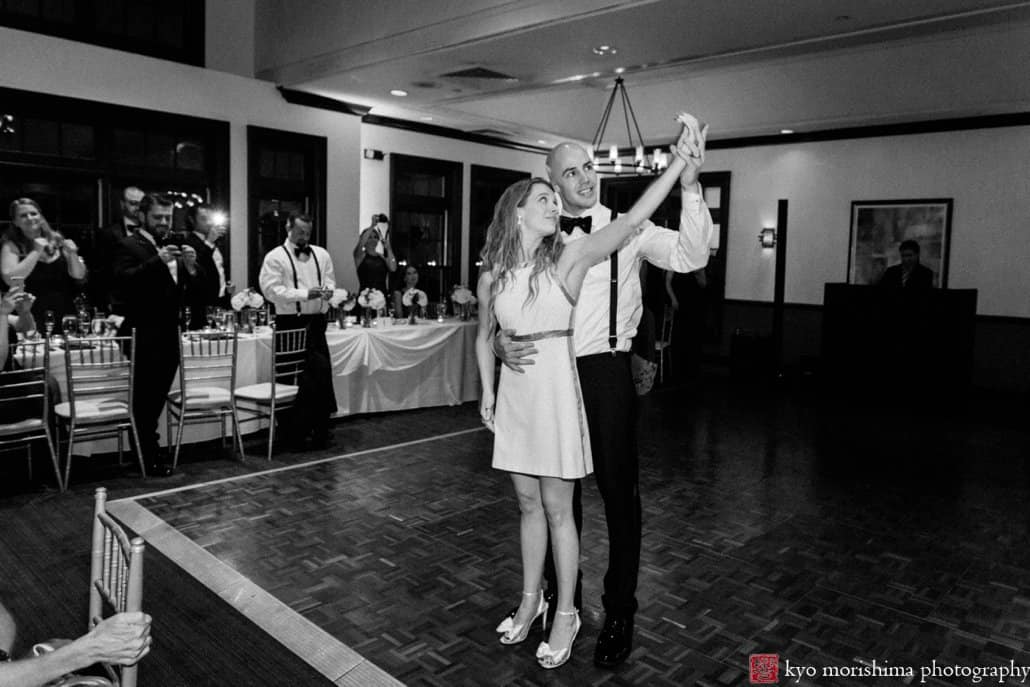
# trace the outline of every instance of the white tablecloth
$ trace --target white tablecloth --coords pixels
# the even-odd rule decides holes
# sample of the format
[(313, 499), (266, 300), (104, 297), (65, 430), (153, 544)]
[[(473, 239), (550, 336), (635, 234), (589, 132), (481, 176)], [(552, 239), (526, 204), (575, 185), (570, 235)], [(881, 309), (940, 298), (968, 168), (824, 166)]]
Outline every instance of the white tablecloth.
[[(340, 330), (334, 323), (326, 334), (333, 368), (333, 383), (338, 406), (337, 416), (456, 404), (479, 399), (479, 381), (475, 353), (476, 323), (451, 320), (442, 323), (427, 321), (414, 325), (402, 324), (365, 328), (358, 326)], [(269, 381), (271, 373), (271, 331), (260, 334), (239, 336), (237, 359), (237, 386)], [(204, 441), (219, 437), (218, 424), (189, 425), (184, 432), (184, 443)], [(50, 355), (50, 369), (60, 386), (63, 399), (68, 399), (63, 350), (53, 349)], [(76, 453), (88, 454), (94, 451), (114, 451), (116, 444), (112, 441), (76, 444)], [(268, 424), (244, 419), (241, 431), (249, 434)], [(163, 415), (159, 423), (162, 444), (167, 444), (164, 437), (166, 425)], [(179, 388), (177, 376), (172, 388)]]
[[(475, 353), (476, 322), (448, 321), (421, 321), (417, 325), (400, 324), (365, 328), (357, 326), (341, 330), (332, 324), (326, 334), (333, 370), (333, 381), (339, 416), (363, 413), (390, 411), (445, 405), (454, 405), (479, 398), (479, 381)], [(251, 358), (259, 366), (256, 376), (258, 381), (268, 381), (270, 374), (271, 337), (266, 335), (246, 343), (257, 348)], [(244, 356), (245, 341), (240, 341), (241, 375)]]

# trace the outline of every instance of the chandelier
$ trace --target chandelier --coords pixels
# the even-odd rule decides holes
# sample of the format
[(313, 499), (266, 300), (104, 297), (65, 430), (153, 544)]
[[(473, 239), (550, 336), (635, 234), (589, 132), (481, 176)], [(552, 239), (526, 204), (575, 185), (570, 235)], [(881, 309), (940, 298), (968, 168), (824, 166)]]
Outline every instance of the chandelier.
[[(668, 154), (655, 147), (649, 159), (645, 153), (644, 142), (622, 77), (618, 76), (592, 140), (589, 152), (596, 170), (601, 173), (619, 175), (624, 173), (640, 175), (645, 174), (655, 174), (668, 167)], [(616, 99), (621, 103), (625, 122), (629, 153), (625, 157), (617, 144), (611, 144), (608, 148), (606, 157), (600, 157), (598, 151), (602, 152), (604, 137)]]

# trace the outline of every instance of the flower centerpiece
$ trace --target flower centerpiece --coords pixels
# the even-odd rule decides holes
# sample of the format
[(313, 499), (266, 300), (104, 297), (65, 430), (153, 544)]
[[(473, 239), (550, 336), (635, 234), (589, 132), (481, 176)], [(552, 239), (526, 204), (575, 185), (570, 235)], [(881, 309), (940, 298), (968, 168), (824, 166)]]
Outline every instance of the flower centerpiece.
[(453, 288), (451, 295), (451, 299), (459, 312), (461, 320), (466, 321), (470, 319), (471, 305), (475, 303), (475, 298), (470, 289), (463, 285), (458, 285)]
[[(344, 323), (345, 311), (353, 310), (354, 304), (354, 300), (352, 296), (346, 289), (336, 288), (333, 291), (329, 299), (330, 313), (331, 317), (334, 309), (338, 324), (341, 329), (344, 328)], [(346, 306), (349, 302), (349, 307)]]
[(356, 302), (364, 308), (364, 313), (363, 326), (367, 327), (371, 326), (372, 311), (378, 311), (385, 307), (386, 303), (386, 299), (382, 292), (377, 289), (371, 288), (366, 288), (361, 291)]
[(239, 314), (238, 317), (239, 323), (244, 326), (245, 330), (253, 333), (255, 314), (256, 310), (264, 307), (265, 301), (261, 293), (254, 289), (250, 288), (246, 288), (234, 294), (230, 299), (230, 303), (234, 311)]
[(416, 324), (416, 314), (428, 305), (428, 298), (425, 292), (416, 288), (412, 288), (405, 291), (402, 295), (402, 305), (409, 309), (409, 317), (408, 324)]

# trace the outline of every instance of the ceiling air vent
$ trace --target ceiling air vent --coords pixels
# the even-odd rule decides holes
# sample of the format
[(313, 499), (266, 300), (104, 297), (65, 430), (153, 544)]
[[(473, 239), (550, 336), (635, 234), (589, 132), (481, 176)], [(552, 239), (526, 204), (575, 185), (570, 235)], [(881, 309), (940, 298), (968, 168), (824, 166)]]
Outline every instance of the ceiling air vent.
[(512, 133), (495, 129), (487, 128), (470, 130), (468, 133), (478, 135), (496, 138), (501, 137), (513, 137)]
[(506, 81), (513, 82), (518, 81), (517, 77), (505, 74), (481, 67), (474, 67), (443, 74), (442, 77), (447, 78), (473, 79), (484, 80)]

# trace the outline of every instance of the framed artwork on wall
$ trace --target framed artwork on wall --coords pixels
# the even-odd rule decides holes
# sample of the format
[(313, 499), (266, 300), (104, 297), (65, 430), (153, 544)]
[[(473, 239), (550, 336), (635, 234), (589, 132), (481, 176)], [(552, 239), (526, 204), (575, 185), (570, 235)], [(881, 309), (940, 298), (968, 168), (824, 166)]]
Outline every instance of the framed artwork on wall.
[(918, 246), (919, 263), (933, 271), (933, 287), (944, 289), (947, 285), (948, 263), (952, 209), (952, 198), (934, 199), (855, 201), (851, 205), (850, 234), (847, 282), (851, 284), (878, 284), (888, 268), (901, 263), (899, 247), (903, 241), (914, 241)]

